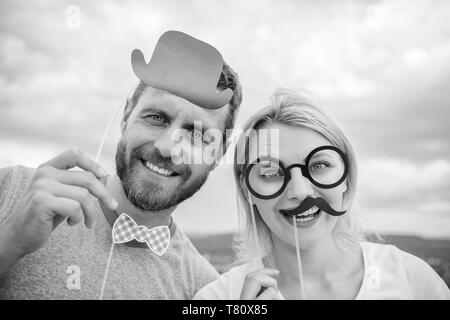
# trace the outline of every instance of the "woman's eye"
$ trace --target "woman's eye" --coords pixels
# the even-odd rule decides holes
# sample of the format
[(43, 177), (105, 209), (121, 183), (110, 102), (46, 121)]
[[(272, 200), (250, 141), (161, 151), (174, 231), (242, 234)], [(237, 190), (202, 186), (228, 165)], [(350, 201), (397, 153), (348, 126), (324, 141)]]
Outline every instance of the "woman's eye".
[(275, 177), (280, 176), (280, 172), (278, 170), (274, 170), (273, 168), (264, 169), (263, 167), (260, 171), (260, 175), (265, 178), (271, 178)]
[(316, 163), (312, 165), (311, 164), (310, 170), (313, 171), (326, 169), (326, 168), (330, 166), (326, 163), (322, 162), (320, 163)]
[(266, 177), (273, 177), (278, 175), (278, 173), (276, 172), (268, 172), (264, 174), (262, 174)]

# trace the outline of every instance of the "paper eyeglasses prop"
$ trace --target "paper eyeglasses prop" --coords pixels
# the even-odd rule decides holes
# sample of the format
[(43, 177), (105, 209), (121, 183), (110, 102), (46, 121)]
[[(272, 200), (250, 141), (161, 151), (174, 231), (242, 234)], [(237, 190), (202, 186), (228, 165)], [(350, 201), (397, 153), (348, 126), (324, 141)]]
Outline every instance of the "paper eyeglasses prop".
[[(269, 157), (261, 157), (246, 166), (244, 175), (247, 188), (252, 195), (260, 199), (267, 200), (275, 198), (282, 194), (291, 178), (290, 171), (294, 168), (300, 168), (302, 175), (308, 179), (317, 187), (324, 189), (331, 189), (343, 183), (347, 177), (349, 170), (349, 162), (344, 152), (333, 146), (321, 146), (311, 151), (307, 157), (304, 164), (293, 164), (286, 167), (283, 162), (277, 159)], [(315, 198), (308, 196), (297, 208), (289, 210), (280, 210), (280, 212), (286, 215), (291, 216), (304, 212), (314, 206), (316, 206), (332, 216), (340, 216), (346, 212), (346, 210), (342, 211), (334, 210), (323, 197), (319, 197)]]
[(206, 43), (184, 33), (176, 31), (167, 31), (160, 38), (157, 43), (152, 56), (148, 64), (146, 62), (143, 54), (140, 50), (136, 49), (132, 52), (131, 59), (133, 71), (139, 79), (149, 86), (169, 92), (185, 99), (194, 104), (207, 109), (217, 109), (226, 105), (231, 99), (233, 94), (232, 90), (228, 88), (222, 91), (218, 90), (217, 86), (224, 63), (221, 54), (212, 46)]

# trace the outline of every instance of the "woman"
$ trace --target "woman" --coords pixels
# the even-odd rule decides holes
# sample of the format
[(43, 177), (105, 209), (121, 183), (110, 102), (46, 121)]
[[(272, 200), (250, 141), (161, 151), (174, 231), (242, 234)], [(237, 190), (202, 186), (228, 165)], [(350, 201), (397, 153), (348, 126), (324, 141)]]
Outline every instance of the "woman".
[(355, 157), (350, 143), (332, 120), (311, 101), (299, 94), (286, 90), (275, 92), (270, 106), (260, 111), (245, 124), (244, 131), (236, 148), (235, 178), (246, 227), (242, 244), (248, 262), (235, 267), (199, 291), (193, 299), (450, 299), (449, 288), (426, 262), (393, 246), (368, 242), (358, 225), (354, 213), (350, 211), (355, 192), (357, 177)]

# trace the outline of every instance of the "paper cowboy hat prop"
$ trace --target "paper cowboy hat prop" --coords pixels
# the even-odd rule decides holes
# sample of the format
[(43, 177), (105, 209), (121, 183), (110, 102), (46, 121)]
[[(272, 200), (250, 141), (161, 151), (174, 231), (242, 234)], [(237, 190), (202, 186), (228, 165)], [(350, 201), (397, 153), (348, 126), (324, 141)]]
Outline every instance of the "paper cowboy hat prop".
[(140, 50), (136, 49), (132, 52), (131, 59), (133, 71), (139, 79), (149, 86), (169, 92), (185, 99), (194, 104), (207, 109), (217, 109), (223, 107), (231, 100), (233, 92), (230, 88), (222, 91), (218, 90), (217, 86), (223, 66), (223, 59), (220, 53), (212, 46), (206, 43), (181, 32), (175, 31), (167, 31), (162, 35), (158, 41), (148, 65), (146, 62), (143, 54)]

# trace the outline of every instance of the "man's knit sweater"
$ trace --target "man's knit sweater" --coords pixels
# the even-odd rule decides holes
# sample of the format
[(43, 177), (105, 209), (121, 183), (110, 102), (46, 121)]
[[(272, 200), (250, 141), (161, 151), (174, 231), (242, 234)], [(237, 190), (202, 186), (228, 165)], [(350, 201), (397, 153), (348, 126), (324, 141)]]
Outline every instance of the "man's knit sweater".
[[(98, 299), (110, 248), (112, 243), (110, 226), (101, 211), (99, 205), (99, 214), (95, 228), (90, 230), (81, 223), (73, 227), (63, 223), (55, 229), (47, 243), (37, 251), (22, 258), (7, 273), (0, 277), (0, 299)], [(218, 277), (218, 273), (198, 252), (179, 228), (175, 227), (169, 248), (163, 256), (159, 257), (148, 249), (127, 246), (119, 243), (114, 246), (111, 264), (104, 293), (104, 299), (190, 299), (201, 288)], [(19, 166), (0, 169), (0, 229), (13, 212), (30, 182), (35, 170)]]

